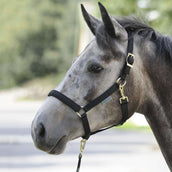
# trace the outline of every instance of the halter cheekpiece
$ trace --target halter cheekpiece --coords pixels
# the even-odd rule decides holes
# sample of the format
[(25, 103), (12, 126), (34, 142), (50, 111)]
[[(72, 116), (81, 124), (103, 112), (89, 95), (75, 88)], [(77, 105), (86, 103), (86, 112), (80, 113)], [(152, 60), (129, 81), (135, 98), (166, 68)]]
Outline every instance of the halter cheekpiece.
[[(122, 125), (128, 118), (128, 104), (129, 100), (127, 96), (125, 96), (124, 91), (124, 87), (126, 83), (126, 76), (130, 74), (130, 70), (133, 66), (134, 61), (133, 48), (133, 37), (131, 36), (129, 30), (128, 33), (128, 40), (127, 53), (125, 63), (117, 80), (113, 85), (100, 95), (94, 99), (84, 106), (82, 106), (76, 103), (68, 97), (60, 92), (56, 90), (52, 90), (48, 95), (48, 96), (52, 96), (56, 98), (72, 109), (81, 119), (85, 133), (85, 135), (81, 137), (83, 138), (80, 144), (80, 151), (78, 163), (77, 170), (76, 172), (79, 172), (82, 155), (86, 142), (89, 138), (92, 135), (118, 125)], [(119, 99), (119, 102), (121, 106), (122, 117), (121, 121), (117, 124), (92, 132), (91, 133), (90, 127), (87, 116), (87, 112), (89, 111), (100, 103), (104, 101), (110, 97), (113, 93), (117, 91), (118, 89), (121, 96)]]

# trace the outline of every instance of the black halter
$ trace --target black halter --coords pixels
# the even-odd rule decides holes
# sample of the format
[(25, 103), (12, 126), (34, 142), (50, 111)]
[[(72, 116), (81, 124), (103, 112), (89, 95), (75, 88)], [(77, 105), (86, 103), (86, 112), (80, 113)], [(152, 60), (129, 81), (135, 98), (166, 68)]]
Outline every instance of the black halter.
[[(72, 109), (81, 119), (85, 133), (85, 135), (81, 137), (85, 140), (89, 140), (87, 139), (92, 135), (110, 128), (114, 126), (121, 125), (128, 119), (128, 96), (127, 98), (124, 94), (123, 87), (125, 86), (126, 80), (126, 76), (129, 74), (130, 70), (133, 66), (134, 61), (133, 48), (133, 37), (130, 36), (130, 34), (128, 34), (128, 39), (127, 54), (124, 66), (123, 67), (118, 79), (114, 84), (103, 93), (96, 98), (94, 99), (84, 106), (81, 106), (76, 103), (68, 97), (60, 92), (56, 90), (52, 90), (48, 95), (48, 96), (52, 96), (56, 98)], [(121, 96), (119, 100), (121, 105), (122, 118), (118, 125), (117, 124), (92, 132), (91, 132), (87, 116), (87, 112), (96, 106), (100, 103), (104, 101), (110, 97), (115, 91), (119, 90)], [(80, 155), (77, 171), (79, 171), (80, 161), (81, 161), (82, 153), (85, 144), (81, 142), (81, 147), (82, 149)]]

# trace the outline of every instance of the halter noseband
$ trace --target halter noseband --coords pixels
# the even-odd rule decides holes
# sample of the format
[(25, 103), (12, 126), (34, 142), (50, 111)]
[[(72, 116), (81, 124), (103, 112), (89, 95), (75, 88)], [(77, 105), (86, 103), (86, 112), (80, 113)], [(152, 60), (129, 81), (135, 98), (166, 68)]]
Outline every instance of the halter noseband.
[[(130, 70), (133, 66), (134, 61), (133, 48), (133, 38), (134, 37), (130, 36), (130, 32), (128, 32), (128, 38), (127, 55), (124, 66), (116, 82), (109, 88), (103, 93), (94, 99), (84, 106), (81, 106), (76, 103), (68, 97), (60, 92), (56, 90), (52, 90), (48, 95), (48, 96), (52, 96), (56, 98), (72, 109), (81, 119), (85, 133), (85, 135), (81, 137), (83, 138), (83, 139), (80, 146), (81, 150), (79, 157), (78, 167), (77, 168), (77, 172), (79, 171), (82, 154), (86, 141), (87, 140), (88, 140), (90, 136), (97, 133), (108, 129), (114, 126), (121, 125), (128, 119), (128, 99), (129, 98), (124, 95), (124, 91), (123, 89), (126, 83), (126, 76), (129, 75)], [(122, 118), (120, 122), (119, 123), (93, 132), (91, 132), (90, 127), (87, 116), (87, 112), (89, 111), (100, 103), (107, 100), (115, 91), (119, 90), (121, 96), (119, 100), (119, 102), (121, 105)]]

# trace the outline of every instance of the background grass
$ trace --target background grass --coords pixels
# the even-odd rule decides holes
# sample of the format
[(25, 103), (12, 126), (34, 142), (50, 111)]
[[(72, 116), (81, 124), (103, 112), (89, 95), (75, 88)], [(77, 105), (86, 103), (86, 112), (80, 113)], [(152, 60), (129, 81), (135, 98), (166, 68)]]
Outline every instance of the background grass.
[(130, 121), (128, 121), (121, 126), (115, 127), (115, 129), (124, 130), (134, 130), (147, 131), (151, 131), (150, 127), (148, 126), (139, 126)]

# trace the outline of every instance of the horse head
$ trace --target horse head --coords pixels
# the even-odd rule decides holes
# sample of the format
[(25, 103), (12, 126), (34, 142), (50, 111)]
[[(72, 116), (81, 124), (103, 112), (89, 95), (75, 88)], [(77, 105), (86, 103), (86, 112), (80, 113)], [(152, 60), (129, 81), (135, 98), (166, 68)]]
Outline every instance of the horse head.
[[(118, 80), (121, 71), (126, 61), (127, 48), (128, 42), (128, 35), (127, 31), (117, 20), (110, 16), (102, 4), (99, 3), (100, 12), (101, 12), (102, 21), (87, 13), (87, 12), (82, 4), (81, 7), (83, 16), (88, 26), (95, 37), (87, 46), (83, 52), (77, 57), (76, 57), (61, 83), (57, 86), (56, 90), (64, 95), (65, 95), (78, 104), (83, 106), (99, 96)], [(45, 101), (37, 113), (32, 123), (32, 135), (35, 145), (42, 150), (52, 154), (58, 154), (62, 153), (68, 141), (75, 139), (84, 135), (84, 129), (81, 120), (71, 108), (67, 106), (62, 102), (51, 96), (45, 100)], [(115, 92), (111, 96), (110, 100), (105, 104), (100, 103), (89, 111), (87, 115), (91, 131), (96, 131), (102, 128), (115, 124), (119, 124), (122, 118), (121, 109), (119, 102), (119, 92)], [(125, 91), (130, 100), (128, 110), (128, 119), (136, 110), (139, 103), (139, 85), (133, 74), (135, 69), (136, 76), (140, 74), (135, 67), (131, 72), (127, 79), (127, 84), (125, 87)]]

